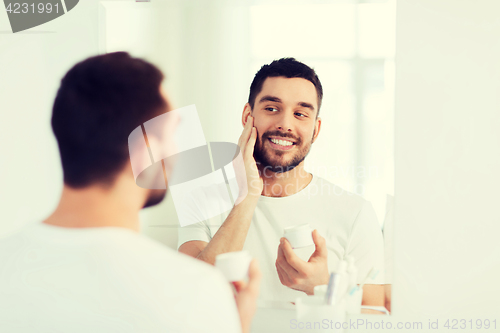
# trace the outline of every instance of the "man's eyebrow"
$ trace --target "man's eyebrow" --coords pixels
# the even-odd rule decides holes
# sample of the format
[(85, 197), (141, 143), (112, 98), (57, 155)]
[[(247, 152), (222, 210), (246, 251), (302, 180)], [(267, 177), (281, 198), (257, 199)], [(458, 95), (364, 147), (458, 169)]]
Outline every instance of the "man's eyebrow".
[(259, 103), (261, 103), (267, 101), (273, 102), (282, 103), (282, 102), (280, 98), (274, 96), (266, 95), (267, 96), (263, 96), (259, 101)]
[(315, 109), (313, 105), (309, 103), (303, 102), (299, 102), (298, 104), (299, 106), (311, 109), (311, 111), (314, 111)]
[[(280, 98), (273, 96), (269, 95), (265, 95), (259, 100), (259, 104), (260, 103), (267, 101), (273, 102), (282, 103), (282, 101)], [(310, 109), (311, 111), (315, 111), (315, 110), (314, 106), (310, 103), (304, 102), (298, 102), (297, 105), (302, 107)]]

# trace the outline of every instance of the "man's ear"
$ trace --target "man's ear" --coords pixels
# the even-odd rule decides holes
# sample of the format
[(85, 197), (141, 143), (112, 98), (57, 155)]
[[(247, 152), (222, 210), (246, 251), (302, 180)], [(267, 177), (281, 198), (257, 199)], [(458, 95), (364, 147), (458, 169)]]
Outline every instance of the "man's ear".
[(321, 127), (321, 119), (322, 118), (318, 117), (315, 122), (315, 127), (313, 136), (312, 143), (314, 143), (319, 134)]
[(242, 123), (243, 127), (245, 126), (247, 121), (248, 121), (248, 116), (252, 114), (252, 110), (250, 104), (248, 103), (246, 103), (244, 107), (244, 109), (242, 115)]

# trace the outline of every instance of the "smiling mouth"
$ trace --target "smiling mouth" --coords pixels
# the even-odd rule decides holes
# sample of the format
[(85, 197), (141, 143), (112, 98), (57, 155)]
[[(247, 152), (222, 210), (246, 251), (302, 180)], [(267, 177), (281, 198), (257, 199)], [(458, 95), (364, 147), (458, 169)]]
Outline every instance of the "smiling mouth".
[(281, 150), (287, 150), (292, 149), (295, 144), (297, 143), (287, 140), (272, 138), (268, 138), (269, 142), (270, 142), (272, 147)]

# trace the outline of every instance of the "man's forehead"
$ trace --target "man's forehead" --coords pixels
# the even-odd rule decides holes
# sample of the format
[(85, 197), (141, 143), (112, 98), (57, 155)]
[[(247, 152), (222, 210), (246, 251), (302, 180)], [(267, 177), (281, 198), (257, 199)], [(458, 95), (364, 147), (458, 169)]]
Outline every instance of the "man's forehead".
[(313, 83), (306, 79), (302, 78), (288, 78), (280, 76), (281, 77), (269, 77), (263, 82), (262, 89), (256, 97), (255, 103), (258, 104), (264, 96), (271, 96), (279, 98), (283, 104), (287, 104), (308, 103), (313, 105), (316, 111), (318, 103), (316, 89)]

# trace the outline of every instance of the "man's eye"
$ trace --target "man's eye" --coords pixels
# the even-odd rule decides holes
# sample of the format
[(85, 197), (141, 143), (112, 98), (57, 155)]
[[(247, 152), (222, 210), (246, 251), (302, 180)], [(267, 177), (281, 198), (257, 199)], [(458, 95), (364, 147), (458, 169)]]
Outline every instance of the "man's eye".
[(265, 110), (273, 112), (278, 111), (278, 109), (273, 107), (268, 107), (266, 108), (265, 109)]
[(306, 115), (302, 113), (298, 112), (295, 112), (294, 114), (300, 117), (306, 117)]

